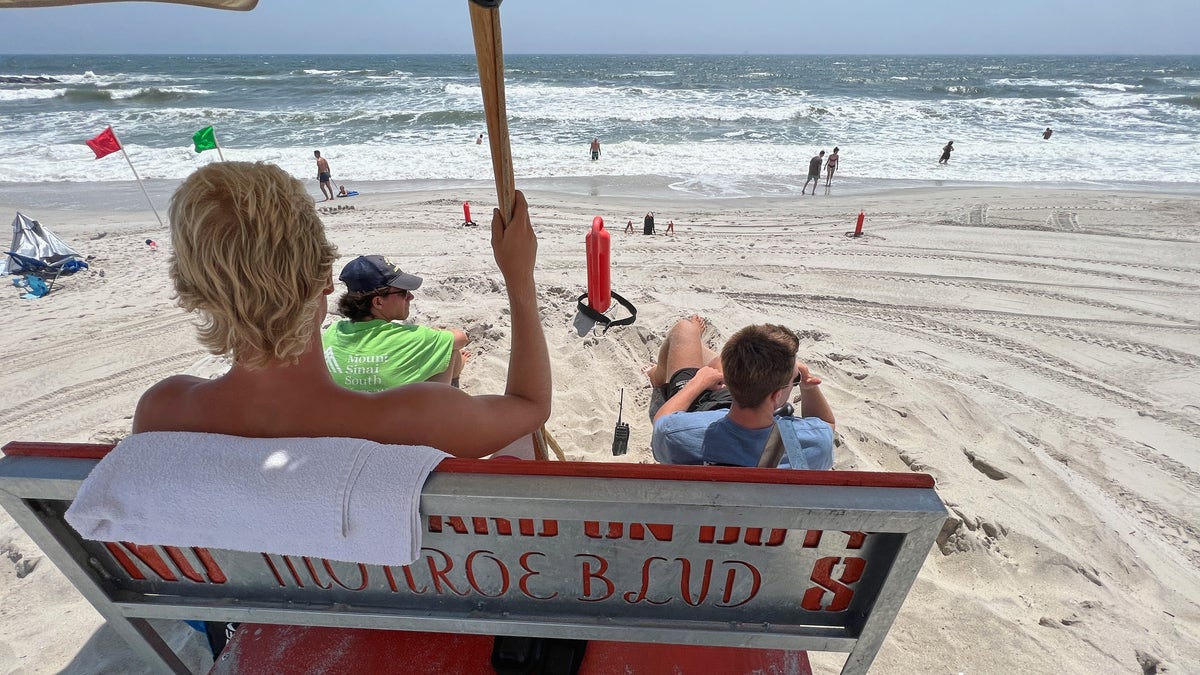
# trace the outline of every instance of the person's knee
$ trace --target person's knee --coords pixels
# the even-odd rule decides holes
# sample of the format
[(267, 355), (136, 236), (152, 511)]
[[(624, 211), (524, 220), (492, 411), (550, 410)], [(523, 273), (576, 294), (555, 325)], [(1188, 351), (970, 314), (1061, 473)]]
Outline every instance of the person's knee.
[(455, 365), (452, 358), (450, 365), (444, 370), (431, 376), (424, 381), (428, 382), (432, 382), (444, 384), (450, 384), (454, 374), (453, 369)]
[(676, 323), (669, 332), (667, 338), (667, 343), (673, 347), (680, 345), (683, 342), (699, 342), (701, 334), (700, 329), (690, 320), (685, 319)]

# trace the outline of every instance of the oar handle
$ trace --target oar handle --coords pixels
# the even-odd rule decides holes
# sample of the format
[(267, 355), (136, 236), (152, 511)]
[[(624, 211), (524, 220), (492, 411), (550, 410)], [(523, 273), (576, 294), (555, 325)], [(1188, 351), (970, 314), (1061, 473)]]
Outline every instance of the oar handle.
[(513, 213), (515, 184), (505, 102), (503, 54), (499, 10), (500, 0), (468, 0), (469, 6), (491, 154), (499, 207), (507, 223)]

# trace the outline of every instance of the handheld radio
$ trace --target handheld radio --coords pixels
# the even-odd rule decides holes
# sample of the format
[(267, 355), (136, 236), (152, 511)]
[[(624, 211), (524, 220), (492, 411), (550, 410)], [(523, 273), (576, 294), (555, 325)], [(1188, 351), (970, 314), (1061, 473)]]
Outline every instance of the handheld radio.
[(623, 409), (623, 389), (622, 387), (618, 416), (618, 420), (615, 427), (612, 448), (612, 452), (613, 456), (620, 456), (626, 454), (630, 432), (629, 424), (621, 421)]

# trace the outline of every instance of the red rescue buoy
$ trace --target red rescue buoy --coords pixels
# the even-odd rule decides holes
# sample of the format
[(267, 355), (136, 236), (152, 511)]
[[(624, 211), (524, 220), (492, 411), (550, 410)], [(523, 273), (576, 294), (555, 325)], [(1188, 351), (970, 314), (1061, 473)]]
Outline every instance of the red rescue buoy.
[(602, 313), (608, 310), (611, 305), (610, 268), (610, 233), (604, 229), (603, 220), (599, 215), (593, 219), (592, 227), (585, 239), (588, 283), (587, 288), (588, 305), (593, 309)]
[(865, 218), (865, 212), (861, 210), (858, 216), (855, 230), (854, 235), (856, 237), (861, 236)]

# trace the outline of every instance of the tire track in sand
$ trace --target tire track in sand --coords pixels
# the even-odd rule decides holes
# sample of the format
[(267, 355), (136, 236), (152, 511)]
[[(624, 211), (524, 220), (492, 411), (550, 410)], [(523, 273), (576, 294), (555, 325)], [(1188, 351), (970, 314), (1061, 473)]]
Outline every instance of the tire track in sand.
[[(1081, 373), (1077, 365), (1039, 349), (1033, 345), (954, 323), (938, 321), (924, 316), (912, 308), (900, 308), (848, 298), (798, 295), (782, 296), (772, 294), (734, 293), (730, 298), (750, 300), (746, 304), (793, 310), (796, 306), (837, 316), (844, 321), (878, 328), (881, 323), (889, 331), (906, 330), (927, 341), (967, 352), (985, 359), (1004, 362), (1030, 371), (1050, 381), (1079, 390), (1089, 395), (1132, 410), (1155, 410), (1150, 416), (1163, 423), (1196, 438), (1200, 438), (1200, 425), (1183, 415), (1158, 409), (1153, 401), (1123, 390), (1119, 384), (1098, 373)], [(1200, 491), (1200, 476), (1196, 476), (1196, 487)]]
[(182, 313), (172, 318), (156, 317), (106, 325), (102, 334), (92, 332), (82, 341), (77, 333), (63, 334), (61, 338), (44, 343), (30, 343), (32, 347), (13, 354), (0, 355), (0, 372), (14, 372), (29, 369), (47, 362), (62, 359), (65, 354), (83, 349), (94, 353), (127, 350), (132, 340), (147, 340), (152, 344), (160, 344), (156, 337), (180, 330), (184, 324), (190, 325), (192, 320), (190, 316)]
[(154, 360), (141, 362), (133, 367), (107, 374), (97, 378), (57, 389), (23, 401), (14, 406), (0, 411), (0, 430), (6, 429), (19, 421), (22, 426), (28, 426), (44, 420), (62, 416), (65, 407), (77, 408), (88, 401), (109, 397), (116, 393), (144, 390), (167, 375), (180, 372), (207, 353), (199, 349), (179, 353)]

